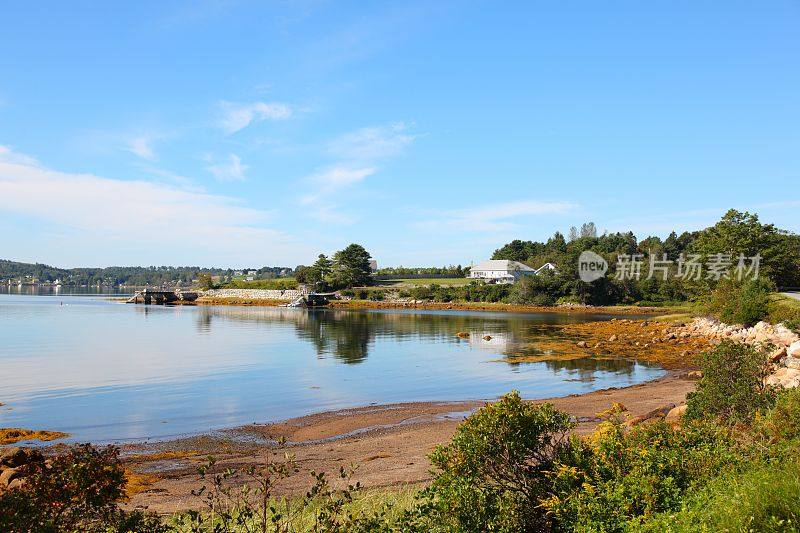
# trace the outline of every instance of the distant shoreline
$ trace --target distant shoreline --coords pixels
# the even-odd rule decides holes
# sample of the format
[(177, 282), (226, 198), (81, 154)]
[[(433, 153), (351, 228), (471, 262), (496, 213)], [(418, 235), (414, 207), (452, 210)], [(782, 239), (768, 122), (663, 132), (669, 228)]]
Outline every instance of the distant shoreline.
[[(661, 314), (668, 314), (676, 312), (676, 308), (668, 307), (608, 306), (592, 306), (580, 305), (558, 306), (533, 306), (503, 303), (469, 302), (371, 301), (373, 300), (333, 300), (328, 308), (337, 309), (370, 310), (388, 309), (409, 310), (449, 310), (533, 313), (590, 314), (636, 315)], [(288, 304), (290, 300), (278, 299), (240, 298), (210, 298), (202, 296), (193, 302), (175, 302), (179, 305), (230, 305), (279, 307)]]

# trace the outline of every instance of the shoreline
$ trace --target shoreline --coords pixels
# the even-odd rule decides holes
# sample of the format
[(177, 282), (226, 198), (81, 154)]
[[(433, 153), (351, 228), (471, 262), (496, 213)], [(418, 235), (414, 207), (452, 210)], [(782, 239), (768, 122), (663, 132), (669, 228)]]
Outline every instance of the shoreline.
[[(426, 483), (430, 478), (428, 456), (435, 446), (448, 441), (464, 418), (488, 401), (418, 402), (371, 405), (316, 413), (275, 422), (245, 425), (194, 437), (122, 446), (126, 468), (146, 480), (128, 504), (132, 507), (145, 507), (161, 513), (170, 513), (198, 507), (202, 503), (191, 496), (191, 490), (200, 487), (197, 470), (211, 454), (217, 461), (214, 471), (263, 464), (270, 459), (280, 461), (288, 452), (296, 457), (300, 472), (276, 484), (275, 495), (282, 496), (300, 495), (310, 487), (310, 471), (336, 473), (340, 467), (359, 466), (352, 481), (358, 481), (367, 489), (390, 490)], [(635, 359), (660, 364), (666, 373), (662, 377), (639, 384), (559, 397), (527, 400), (536, 403), (550, 403), (572, 415), (577, 423), (576, 434), (589, 434), (601, 420), (596, 415), (617, 403), (624, 404), (629, 421), (639, 421), (664, 415), (669, 409), (685, 402), (686, 394), (695, 389), (695, 382), (689, 372), (695, 368), (694, 356), (710, 346), (710, 339), (681, 335), (682, 325), (662, 320), (614, 318), (604, 321), (560, 325), (560, 334), (542, 346), (546, 358), (573, 356)], [(541, 360), (542, 356), (512, 355), (509, 361)]]
[[(670, 307), (606, 306), (585, 306), (581, 305), (559, 306), (537, 306), (501, 303), (477, 302), (426, 302), (354, 300), (332, 300), (327, 308), (332, 309), (371, 310), (393, 309), (402, 310), (441, 310), (464, 311), (482, 311), (524, 313), (590, 314), (629, 315), (651, 315), (670, 314), (682, 309)], [(197, 300), (173, 302), (168, 305), (220, 305), (277, 307), (284, 306), (291, 301), (282, 299), (219, 297), (213, 298), (200, 296)]]
[[(161, 513), (172, 513), (202, 506), (202, 501), (191, 496), (191, 490), (199, 488), (197, 469), (212, 455), (217, 461), (213, 471), (263, 464), (268, 459), (280, 461), (287, 452), (295, 456), (301, 472), (277, 483), (275, 495), (291, 496), (303, 493), (311, 485), (310, 471), (336, 473), (340, 467), (359, 466), (352, 480), (361, 482), (365, 489), (396, 489), (426, 483), (430, 478), (427, 456), (435, 446), (447, 441), (464, 418), (482, 406), (497, 400), (471, 400), (450, 402), (417, 402), (371, 405), (316, 413), (267, 424), (250, 424), (201, 435), (151, 443), (121, 445), (124, 465), (138, 486), (127, 505), (131, 508), (144, 508)], [(624, 405), (631, 421), (663, 415), (664, 411), (683, 402), (687, 393), (694, 390), (695, 383), (687, 377), (687, 371), (674, 369), (657, 379), (625, 387), (605, 389), (562, 397), (526, 400), (535, 404), (550, 403), (572, 415), (576, 421), (575, 434), (589, 434), (601, 420), (596, 416), (616, 402)]]
[[(202, 507), (202, 502), (190, 494), (203, 484), (198, 478), (197, 468), (205, 464), (209, 455), (217, 460), (213, 472), (264, 464), (269, 460), (282, 461), (285, 453), (295, 454), (300, 471), (277, 485), (274, 492), (278, 496), (292, 496), (307, 491), (311, 481), (310, 471), (326, 472), (332, 477), (342, 467), (360, 465), (353, 479), (368, 489), (396, 489), (430, 480), (428, 455), (436, 445), (447, 442), (463, 419), (476, 409), (495, 400), (467, 400), (376, 404), (315, 413), (274, 422), (244, 425), (191, 436), (175, 437), (156, 441), (119, 444), (130, 483), (131, 501), (126, 505), (167, 513)], [(614, 308), (592, 307), (544, 308), (490, 304), (470, 304), (468, 309), (457, 308), (452, 304), (430, 304), (410, 309), (438, 309), (451, 311), (574, 312), (585, 314), (639, 314), (635, 317), (615, 316), (608, 319), (546, 326), (548, 335), (535, 335), (534, 350), (523, 349), (503, 354), (503, 360), (510, 363), (536, 362), (551, 359), (586, 357), (635, 360), (659, 364), (666, 371), (663, 376), (647, 382), (560, 397), (526, 398), (533, 403), (549, 402), (572, 415), (577, 423), (576, 434), (590, 433), (600, 421), (596, 415), (616, 403), (624, 404), (631, 419), (637, 420), (662, 415), (671, 408), (682, 403), (695, 384), (687, 374), (693, 368), (694, 356), (710, 346), (710, 338), (689, 336), (679, 318), (664, 315), (675, 309), (648, 308), (653, 314), (647, 315), (639, 308)], [(363, 302), (342, 302), (352, 309), (386, 308), (396, 302)], [(56, 452), (63, 445), (55, 444), (47, 447)]]

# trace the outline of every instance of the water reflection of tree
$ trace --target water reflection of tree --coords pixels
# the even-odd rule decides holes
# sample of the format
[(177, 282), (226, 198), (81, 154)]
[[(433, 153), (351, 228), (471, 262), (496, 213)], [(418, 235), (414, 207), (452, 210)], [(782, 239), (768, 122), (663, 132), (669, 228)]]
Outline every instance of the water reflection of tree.
[(308, 312), (308, 320), (302, 322), (297, 331), (300, 338), (310, 340), (315, 347), (318, 355), (329, 353), (348, 364), (360, 363), (367, 358), (370, 346), (374, 341), (374, 332), (368, 315), (359, 313), (348, 313), (336, 315), (325, 311), (313, 310)]
[(198, 309), (198, 314), (196, 322), (197, 329), (202, 333), (207, 333), (211, 331), (212, 319), (213, 313), (209, 312), (209, 310), (205, 308)]
[[(354, 311), (337, 309), (315, 310), (263, 307), (220, 307), (198, 308), (197, 328), (205, 332), (210, 331), (212, 317), (239, 321), (273, 323), (278, 322), (293, 324), (299, 338), (311, 342), (320, 356), (329, 354), (348, 364), (360, 363), (366, 359), (377, 338), (388, 337), (397, 342), (417, 340), (451, 343), (469, 342), (472, 347), (480, 348), (499, 355), (521, 354), (528, 351), (541, 353), (535, 346), (535, 341), (552, 331), (553, 325), (586, 320), (586, 317), (555, 314), (463, 313), (399, 311)], [(553, 370), (569, 370), (588, 374), (600, 370), (630, 373), (634, 371), (633, 362), (621, 359), (565, 359), (553, 358), (545, 362)], [(459, 332), (469, 332), (469, 339), (464, 341), (455, 335)], [(524, 364), (508, 360), (509, 365)], [(493, 337), (490, 341), (483, 340), (485, 336)]]

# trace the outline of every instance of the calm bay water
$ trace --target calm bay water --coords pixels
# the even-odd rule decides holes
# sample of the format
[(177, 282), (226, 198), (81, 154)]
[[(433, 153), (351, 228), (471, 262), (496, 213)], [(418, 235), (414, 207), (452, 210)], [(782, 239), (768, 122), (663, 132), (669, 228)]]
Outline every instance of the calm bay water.
[[(136, 306), (89, 296), (0, 294), (0, 403), (0, 426), (56, 430), (72, 433), (72, 440), (115, 441), (170, 437), (251, 423), (272, 421), (335, 408), (408, 401), (490, 399), (516, 388), (529, 399), (559, 396), (642, 382), (662, 376), (662, 369), (628, 360), (579, 359), (510, 364), (505, 355), (517, 353), (537, 354), (535, 341), (548, 333), (547, 324), (610, 318), (603, 316), (461, 312), (308, 310), (281, 308), (241, 307)], [(454, 336), (458, 331), (471, 332), (470, 340)]]

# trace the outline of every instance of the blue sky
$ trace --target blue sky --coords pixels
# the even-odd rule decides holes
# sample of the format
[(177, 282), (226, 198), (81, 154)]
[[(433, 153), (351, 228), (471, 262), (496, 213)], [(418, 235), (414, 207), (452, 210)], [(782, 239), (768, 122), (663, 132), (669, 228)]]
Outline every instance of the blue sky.
[(365, 245), (382, 265), (470, 264), (512, 238), (540, 239), (592, 219), (601, 230), (632, 230), (641, 237), (701, 228), (712, 223), (731, 207), (759, 212), (763, 220), (800, 232), (800, 5), (796, 1), (544, 2), (291, 2), (208, 1), (204, 2), (6, 2), (0, 24), (0, 257), (68, 266), (179, 264), (231, 266), (297, 265), (356, 241)]

